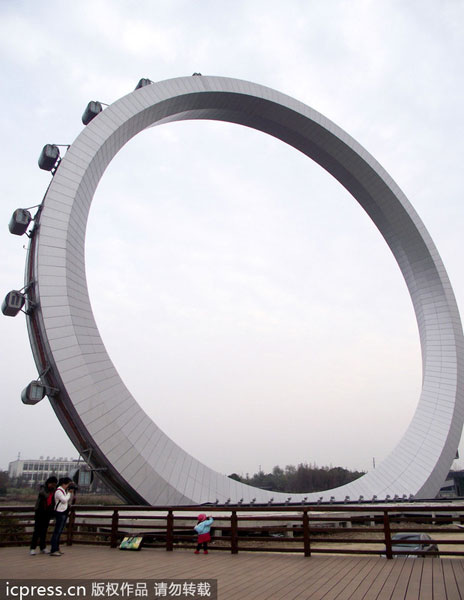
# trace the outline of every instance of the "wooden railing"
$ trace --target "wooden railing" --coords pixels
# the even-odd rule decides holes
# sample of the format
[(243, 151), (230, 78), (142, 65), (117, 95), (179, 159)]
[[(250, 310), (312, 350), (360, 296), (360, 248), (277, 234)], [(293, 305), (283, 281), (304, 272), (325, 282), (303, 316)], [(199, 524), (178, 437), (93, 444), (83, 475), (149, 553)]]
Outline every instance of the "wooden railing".
[[(198, 512), (214, 516), (212, 549), (229, 551), (233, 554), (243, 551), (280, 552), (302, 553), (308, 557), (315, 553), (336, 554), (375, 554), (393, 558), (392, 537), (398, 533), (428, 533), (438, 547), (440, 555), (464, 556), (464, 502), (442, 504), (346, 505), (224, 506), (96, 506), (76, 505), (71, 508), (66, 529), (62, 539), (69, 545), (76, 543), (108, 545), (115, 549), (125, 535), (143, 535), (145, 547), (164, 547), (168, 552), (178, 548), (192, 548), (197, 544), (193, 530)], [(0, 546), (25, 545), (29, 543), (34, 521), (34, 510), (30, 507), (14, 507), (0, 506)], [(395, 551), (395, 555), (412, 554), (411, 550)], [(418, 550), (417, 555), (425, 554)]]

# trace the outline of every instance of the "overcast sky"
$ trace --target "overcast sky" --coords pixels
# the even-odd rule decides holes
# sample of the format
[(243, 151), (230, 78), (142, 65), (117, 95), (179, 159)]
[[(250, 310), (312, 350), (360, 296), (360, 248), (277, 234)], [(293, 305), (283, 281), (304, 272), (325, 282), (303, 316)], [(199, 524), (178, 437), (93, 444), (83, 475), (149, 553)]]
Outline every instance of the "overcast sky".
[[(122, 149), (107, 170), (96, 193), (87, 231), (86, 267), (93, 308), (103, 340), (124, 381), (147, 413), (182, 447), (220, 473), (250, 473), (305, 462), (367, 470), (389, 453), (406, 429), (420, 397), (421, 361), (416, 321), (406, 286), (384, 239), (357, 203), (336, 181), (302, 154), (269, 136), (237, 125), (205, 122), (167, 124), (144, 132)], [(71, 144), (82, 129), (81, 116), (90, 99), (110, 103), (133, 90), (142, 76), (157, 81), (199, 72), (248, 80), (271, 87), (312, 106), (349, 133), (379, 161), (407, 195), (427, 227), (443, 259), (461, 309), (464, 301), (463, 249), (464, 211), (463, 206), (464, 2), (456, 0), (429, 1), (337, 0), (276, 1), (94, 0), (36, 2), (0, 0), (0, 48), (3, 80), (1, 120), (0, 267), (3, 295), (22, 286), (26, 239), (10, 235), (6, 226), (14, 209), (40, 203), (51, 177), (36, 166), (44, 143)], [(20, 392), (36, 375), (23, 315), (14, 318), (0, 317), (2, 392), (0, 469), (16, 458), (78, 457), (46, 399), (34, 408), (21, 403)]]

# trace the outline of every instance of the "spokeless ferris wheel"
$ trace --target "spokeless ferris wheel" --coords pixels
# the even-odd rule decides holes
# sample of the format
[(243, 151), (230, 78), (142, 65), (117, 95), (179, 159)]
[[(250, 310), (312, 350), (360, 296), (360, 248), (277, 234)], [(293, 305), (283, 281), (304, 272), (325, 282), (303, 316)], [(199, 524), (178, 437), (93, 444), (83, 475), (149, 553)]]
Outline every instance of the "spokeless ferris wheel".
[(147, 416), (125, 386), (106, 351), (93, 316), (85, 276), (84, 243), (87, 218), (94, 193), (106, 167), (125, 143), (148, 127), (188, 119), (212, 119), (248, 126), (280, 139), (311, 158), (338, 180), (354, 197), (371, 218), (389, 246), (401, 270), (411, 297), (419, 329), (423, 368), (422, 390), (415, 414), (401, 441), (378, 467), (352, 483), (321, 493), (293, 494), (293, 501), (304, 501), (399, 497), (434, 498), (447, 474), (458, 447), (464, 420), (464, 341), (457, 304), (442, 261), (426, 229), (404, 194), (384, 169), (354, 139), (315, 110), (275, 90), (242, 80), (196, 75), (154, 83), (144, 78), (134, 91), (105, 108), (98, 102), (90, 102), (82, 119), (86, 126), (61, 159), (57, 145), (45, 145), (39, 165), (55, 175), (33, 219), (28, 209), (17, 209), (10, 223), (10, 232), (20, 235), (27, 232), (30, 238), (24, 289), (10, 292), (3, 301), (2, 312), (12, 317), (25, 307), (32, 350), (40, 376), (23, 391), (23, 402), (34, 405), (47, 394), (59, 420), (77, 449), (92, 467), (101, 470), (102, 477), (126, 502), (161, 505), (219, 502), (285, 501), (288, 494), (260, 490), (240, 483), (210, 469), (184, 451)]

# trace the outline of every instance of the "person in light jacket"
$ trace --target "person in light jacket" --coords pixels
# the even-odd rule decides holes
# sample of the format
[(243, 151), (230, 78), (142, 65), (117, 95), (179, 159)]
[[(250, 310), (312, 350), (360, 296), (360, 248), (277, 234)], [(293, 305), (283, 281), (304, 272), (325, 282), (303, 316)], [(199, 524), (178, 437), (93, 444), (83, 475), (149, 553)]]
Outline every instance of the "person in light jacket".
[(55, 492), (54, 496), (55, 526), (51, 541), (51, 545), (50, 556), (61, 556), (62, 554), (59, 549), (60, 537), (65, 525), (69, 510), (69, 505), (73, 496), (72, 481), (68, 476), (59, 480), (58, 487)]
[(194, 529), (198, 535), (198, 540), (197, 547), (195, 551), (195, 555), (200, 553), (200, 548), (203, 547), (203, 553), (208, 555), (208, 548), (207, 544), (211, 539), (210, 531), (212, 523), (214, 521), (212, 517), (207, 517), (206, 514), (200, 514), (198, 517), (198, 521)]

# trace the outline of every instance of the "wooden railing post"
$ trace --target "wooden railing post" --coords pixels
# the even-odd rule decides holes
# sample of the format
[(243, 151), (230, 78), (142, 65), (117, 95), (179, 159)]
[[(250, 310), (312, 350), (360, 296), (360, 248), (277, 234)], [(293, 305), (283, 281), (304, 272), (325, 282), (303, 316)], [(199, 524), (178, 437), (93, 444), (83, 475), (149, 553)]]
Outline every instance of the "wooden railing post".
[(308, 512), (306, 509), (303, 513), (303, 517), (302, 521), (303, 529), (304, 551), (304, 557), (311, 557), (310, 530), (310, 526)]
[(67, 546), (71, 546), (73, 542), (73, 537), (75, 521), (75, 510), (74, 506), (71, 506), (70, 509), (68, 521), (67, 526), (67, 533), (66, 544)]
[(393, 557), (392, 552), (392, 548), (391, 533), (389, 515), (388, 510), (384, 510), (383, 517), (384, 535), (386, 550), (386, 559), (392, 559)]
[(231, 514), (231, 554), (238, 554), (238, 519), (237, 514), (234, 509)]
[(112, 516), (112, 524), (111, 528), (110, 545), (111, 548), (115, 548), (117, 547), (118, 535), (119, 515), (118, 510), (115, 509)]
[(173, 551), (174, 531), (174, 522), (173, 511), (169, 510), (167, 515), (166, 534), (166, 551)]

